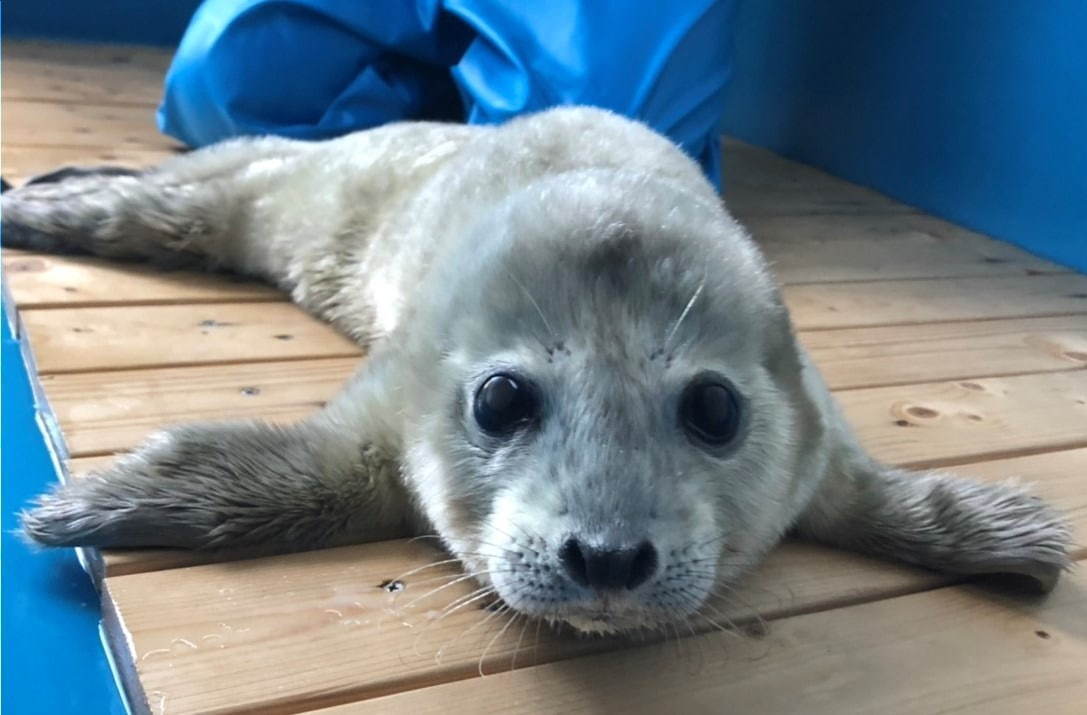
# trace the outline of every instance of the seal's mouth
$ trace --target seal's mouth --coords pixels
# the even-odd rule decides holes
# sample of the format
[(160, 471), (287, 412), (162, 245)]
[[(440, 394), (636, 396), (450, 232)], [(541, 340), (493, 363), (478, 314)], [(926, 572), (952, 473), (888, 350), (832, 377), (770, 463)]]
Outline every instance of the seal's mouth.
[(586, 634), (613, 635), (636, 631), (652, 626), (658, 622), (643, 611), (628, 610), (621, 612), (598, 610), (587, 610), (580, 612), (572, 612), (562, 615), (561, 620), (578, 631)]
[(545, 619), (566, 623), (579, 632), (594, 634), (619, 634), (654, 627), (661, 622), (663, 616), (639, 605), (623, 601), (618, 602), (605, 596), (596, 601), (583, 604), (569, 605), (553, 614), (543, 614)]

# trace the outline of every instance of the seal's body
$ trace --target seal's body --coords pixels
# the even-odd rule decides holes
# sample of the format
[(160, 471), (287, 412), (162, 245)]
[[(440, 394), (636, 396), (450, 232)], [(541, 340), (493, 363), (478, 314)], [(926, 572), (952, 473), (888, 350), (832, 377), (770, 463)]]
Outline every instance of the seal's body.
[(883, 468), (860, 450), (817, 373), (795, 341), (786, 311), (763, 259), (690, 158), (644, 126), (600, 110), (564, 107), (493, 127), (403, 123), (314, 144), (267, 138), (230, 141), (137, 175), (76, 176), (3, 195), (4, 244), (228, 269), (273, 280), (302, 305), (369, 347), (371, 355), (340, 396), (312, 418), (287, 428), (257, 422), (184, 426), (161, 433), (105, 472), (61, 487), (23, 517), (28, 535), (50, 545), (310, 548), (435, 529), (451, 552), (516, 611), (597, 631), (624, 630), (688, 617), (718, 585), (731, 585), (791, 529), (809, 538), (956, 573), (1023, 573), (1050, 587), (1067, 561), (1067, 529), (1043, 503), (1017, 490)]

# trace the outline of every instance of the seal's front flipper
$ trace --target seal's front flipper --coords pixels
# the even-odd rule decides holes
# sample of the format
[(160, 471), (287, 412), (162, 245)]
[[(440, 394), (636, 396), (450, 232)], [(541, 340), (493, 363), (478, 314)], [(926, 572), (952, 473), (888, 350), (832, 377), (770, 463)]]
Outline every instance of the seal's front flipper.
[(960, 575), (1011, 574), (1029, 579), (1045, 592), (1054, 587), (1062, 571), (1069, 567), (1070, 532), (1062, 517), (1042, 500), (1011, 484), (983, 484), (941, 473), (917, 473), (886, 467), (858, 454), (852, 461), (827, 478), (797, 524), (800, 535), (852, 550), (904, 561), (939, 571)]
[(116, 166), (68, 167), (34, 177), (21, 186), (3, 193), (3, 246), (64, 253), (81, 252), (113, 258), (150, 261), (165, 267), (201, 267), (247, 271), (238, 257), (244, 254), (247, 235), (238, 227), (249, 225), (261, 197), (268, 193), (267, 188), (292, 173), (291, 158), (309, 152), (311, 145), (277, 137), (237, 139), (177, 157), (144, 171)]
[(331, 434), (310, 422), (288, 427), (256, 422), (189, 425), (160, 433), (101, 473), (75, 479), (44, 496), (22, 516), (23, 532), (36, 543), (49, 546), (141, 547), (157, 546), (198, 549), (251, 548), (270, 553), (337, 545), (398, 536), (402, 515), (394, 512), (405, 501), (398, 493), (396, 461), (376, 447), (344, 442), (341, 435)]

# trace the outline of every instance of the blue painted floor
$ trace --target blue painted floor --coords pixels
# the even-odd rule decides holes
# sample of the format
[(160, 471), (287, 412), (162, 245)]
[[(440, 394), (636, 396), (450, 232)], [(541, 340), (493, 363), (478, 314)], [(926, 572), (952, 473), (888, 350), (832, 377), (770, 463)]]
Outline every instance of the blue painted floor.
[(98, 636), (99, 598), (71, 550), (35, 551), (15, 536), (18, 511), (55, 480), (53, 469), (34, 416), (33, 399), (17, 341), (12, 338), (6, 318), (2, 317), (2, 440), (0, 446), (0, 486), (2, 490), (2, 687), (0, 702), (4, 715), (121, 714), (125, 712)]

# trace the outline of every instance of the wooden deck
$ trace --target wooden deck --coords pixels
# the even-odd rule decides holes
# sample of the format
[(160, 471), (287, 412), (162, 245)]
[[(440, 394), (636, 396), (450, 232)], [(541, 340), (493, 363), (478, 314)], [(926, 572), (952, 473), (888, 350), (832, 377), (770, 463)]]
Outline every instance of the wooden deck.
[[(107, 633), (136, 709), (159, 713), (345, 713), (620, 712), (855, 713), (1013, 712), (1082, 713), (1087, 702), (1087, 574), (1074, 570), (1047, 599), (1010, 594), (931, 573), (795, 542), (781, 546), (732, 603), (715, 604), (718, 620), (739, 622), (742, 636), (691, 625), (663, 644), (573, 638), (507, 622), (473, 605), (437, 622), (434, 615), (474, 588), (465, 581), (422, 598), (448, 569), (417, 569), (442, 557), (424, 542), (396, 541), (280, 557), (208, 563), (200, 555), (157, 550), (88, 554), (92, 575), (100, 583)], [(919, 467), (954, 466), (962, 475), (989, 481), (1018, 476), (1067, 513), (1082, 541), (1087, 515), (1087, 278), (835, 178), (744, 144), (726, 142), (728, 202), (773, 260), (801, 335), (870, 451), (888, 462)], [(77, 478), (164, 424), (195, 419), (248, 417), (293, 421), (333, 395), (361, 356), (356, 346), (263, 286), (183, 273), (166, 274), (96, 260), (4, 251), (4, 280), (38, 377), (43, 421), (63, 468)], [(61, 164), (149, 164), (178, 149), (155, 131), (153, 114), (167, 55), (146, 49), (7, 42), (3, 46), (3, 175), (14, 182)], [(385, 584), (398, 578), (404, 589), (393, 593)]]

